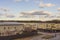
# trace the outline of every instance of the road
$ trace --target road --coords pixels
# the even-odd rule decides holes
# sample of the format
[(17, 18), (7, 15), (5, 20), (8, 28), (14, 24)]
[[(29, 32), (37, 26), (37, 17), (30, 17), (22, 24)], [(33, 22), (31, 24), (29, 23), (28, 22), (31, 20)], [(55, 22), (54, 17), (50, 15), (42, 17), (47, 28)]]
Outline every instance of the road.
[[(41, 35), (39, 35), (28, 37), (16, 39), (13, 40), (60, 40), (60, 33), (47, 33), (39, 32), (43, 34)], [(54, 37), (49, 39), (45, 39), (41, 37), (46, 36), (47, 35), (52, 35), (56, 37)], [(56, 34), (56, 35), (55, 36), (55, 34)]]

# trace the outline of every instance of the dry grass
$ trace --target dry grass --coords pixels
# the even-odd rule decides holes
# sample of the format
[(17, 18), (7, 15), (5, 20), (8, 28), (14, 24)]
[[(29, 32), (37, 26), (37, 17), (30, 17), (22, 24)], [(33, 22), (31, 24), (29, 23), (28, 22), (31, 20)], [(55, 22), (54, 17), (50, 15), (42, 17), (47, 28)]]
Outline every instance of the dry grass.
[(52, 35), (46, 35), (41, 38), (46, 39), (54, 38), (54, 36)]

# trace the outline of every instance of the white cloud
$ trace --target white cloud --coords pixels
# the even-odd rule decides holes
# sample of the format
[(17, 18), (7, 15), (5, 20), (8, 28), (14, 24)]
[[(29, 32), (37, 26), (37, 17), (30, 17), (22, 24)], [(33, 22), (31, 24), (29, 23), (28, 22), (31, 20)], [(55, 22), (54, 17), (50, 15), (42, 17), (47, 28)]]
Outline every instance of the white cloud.
[(45, 11), (33, 10), (34, 11), (23, 12), (20, 14), (27, 15), (50, 15), (51, 12), (47, 11)]
[(16, 2), (21, 2), (23, 0), (13, 0)]
[(0, 8), (0, 11), (3, 11), (6, 12), (11, 10), (8, 8)]
[(51, 7), (56, 6), (56, 4), (48, 3), (46, 4), (39, 4), (39, 6), (43, 8), (46, 7)]
[(22, 2), (23, 1), (28, 2), (30, 0), (13, 0), (16, 2)]
[(33, 0), (36, 2), (34, 3), (38, 3), (37, 4), (40, 8), (51, 7), (56, 6), (56, 4), (50, 3), (44, 3), (44, 0)]
[(15, 15), (11, 13), (11, 12), (10, 8), (0, 8), (0, 17), (3, 17), (4, 15), (4, 19), (6, 17), (7, 18), (11, 18), (15, 17)]
[(45, 19), (45, 16), (47, 16), (47, 17), (53, 14), (52, 13), (52, 12), (47, 11), (43, 11), (42, 9), (42, 11), (38, 10), (33, 10), (31, 11), (27, 11), (21, 12), (19, 18), (26, 18), (27, 19), (32, 18), (30, 20), (34, 19), (35, 21), (36, 19), (39, 20)]
[[(26, 11), (19, 14), (23, 14), (19, 17), (22, 18), (27, 18), (28, 19), (31, 18), (37, 20), (35, 19), (40, 20), (44, 20), (42, 21), (47, 20), (59, 19), (60, 17), (60, 16), (57, 12), (56, 16), (54, 13), (47, 11), (41, 10), (43, 11), (37, 10), (34, 10), (30, 11)], [(54, 15), (53, 16), (53, 14), (54, 14)], [(47, 16), (46, 17), (46, 15), (47, 15)], [(30, 19), (30, 20), (31, 20), (32, 19)]]
[(59, 11), (60, 11), (60, 8), (56, 9)]
[(0, 17), (6, 16), (5, 15), (5, 13), (9, 13), (10, 9), (8, 8), (0, 8)]
[(1, 14), (0, 12), (0, 17), (3, 17), (4, 15), (5, 14)]
[(25, 0), (27, 2), (30, 0)]
[(3, 15), (7, 18), (14, 18), (16, 16), (13, 14), (9, 14), (7, 13)]
[(55, 6), (57, 5), (49, 3), (44, 5), (47, 7), (50, 7)]

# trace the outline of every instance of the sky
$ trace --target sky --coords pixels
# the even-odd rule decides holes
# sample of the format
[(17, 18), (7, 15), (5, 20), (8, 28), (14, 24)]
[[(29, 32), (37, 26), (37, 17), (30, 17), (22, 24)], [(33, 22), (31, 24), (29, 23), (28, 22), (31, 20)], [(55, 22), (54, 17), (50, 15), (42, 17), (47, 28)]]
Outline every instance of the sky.
[(60, 20), (60, 0), (0, 0), (0, 20), (43, 20), (41, 21), (50, 20), (56, 19)]

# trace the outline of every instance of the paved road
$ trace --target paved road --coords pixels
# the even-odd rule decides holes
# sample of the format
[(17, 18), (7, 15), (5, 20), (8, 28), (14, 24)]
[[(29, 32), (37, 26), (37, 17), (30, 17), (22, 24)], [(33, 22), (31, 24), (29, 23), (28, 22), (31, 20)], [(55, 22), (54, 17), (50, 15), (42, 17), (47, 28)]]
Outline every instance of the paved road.
[[(56, 36), (55, 34), (55, 33), (43, 33), (43, 35), (40, 35), (29, 37), (17, 39), (15, 40), (60, 40), (60, 33), (56, 33)], [(42, 37), (46, 35), (52, 35), (57, 37), (55, 37), (50, 39), (43, 39)], [(42, 33), (41, 31), (40, 33)]]

